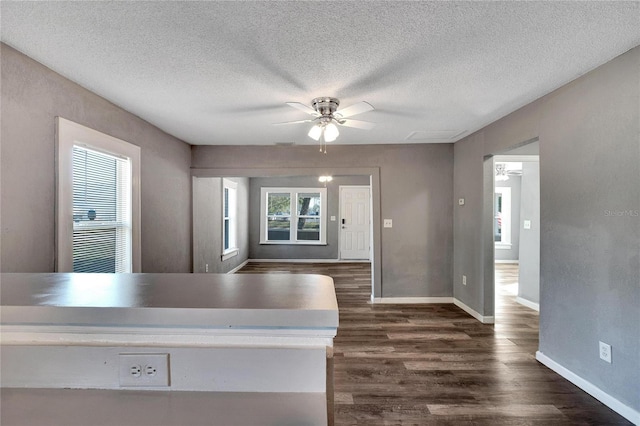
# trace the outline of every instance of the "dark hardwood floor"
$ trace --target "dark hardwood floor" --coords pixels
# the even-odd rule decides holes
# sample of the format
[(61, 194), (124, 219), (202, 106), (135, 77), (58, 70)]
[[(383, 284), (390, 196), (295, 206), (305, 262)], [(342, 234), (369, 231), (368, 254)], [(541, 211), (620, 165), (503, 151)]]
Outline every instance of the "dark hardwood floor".
[(517, 265), (497, 265), (496, 325), (483, 325), (453, 304), (409, 305), (370, 305), (370, 265), (365, 263), (302, 264), (298, 263), (250, 263), (238, 273), (315, 273), (329, 275), (334, 279), (340, 314), (340, 324), (334, 350), (335, 425), (630, 425), (628, 421), (535, 360), (535, 352), (538, 347), (538, 313), (515, 302), (513, 288), (518, 278)]

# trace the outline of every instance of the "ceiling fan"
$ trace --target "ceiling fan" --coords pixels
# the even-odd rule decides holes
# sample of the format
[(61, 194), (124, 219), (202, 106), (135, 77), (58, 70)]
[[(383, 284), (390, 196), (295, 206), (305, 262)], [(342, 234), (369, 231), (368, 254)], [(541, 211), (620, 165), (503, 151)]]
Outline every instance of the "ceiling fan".
[(521, 163), (516, 163), (519, 165), (511, 169), (511, 164), (517, 164), (515, 163), (496, 163), (495, 166), (496, 171), (495, 176), (495, 181), (505, 181), (509, 179), (509, 176), (522, 176), (523, 174), (521, 167)]
[(337, 98), (327, 97), (320, 97), (311, 100), (311, 107), (298, 102), (287, 102), (288, 105), (314, 117), (310, 119), (279, 123), (275, 123), (275, 125), (283, 125), (305, 123), (315, 123), (309, 131), (308, 136), (317, 141), (324, 135), (324, 143), (335, 141), (339, 134), (339, 131), (336, 125), (360, 129), (369, 130), (373, 128), (376, 124), (367, 121), (355, 120), (348, 118), (355, 115), (374, 110), (373, 106), (366, 102), (359, 102), (343, 109), (337, 110), (340, 103)]

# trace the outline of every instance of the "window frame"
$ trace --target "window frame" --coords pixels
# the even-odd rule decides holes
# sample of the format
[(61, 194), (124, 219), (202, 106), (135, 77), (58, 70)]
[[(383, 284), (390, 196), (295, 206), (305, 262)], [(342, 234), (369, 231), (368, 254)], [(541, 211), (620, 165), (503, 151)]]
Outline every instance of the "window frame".
[(495, 199), (496, 195), (500, 194), (502, 211), (500, 212), (494, 211), (494, 220), (498, 218), (498, 213), (501, 213), (501, 223), (502, 221), (501, 230), (501, 241), (495, 241), (495, 249), (511, 249), (512, 245), (511, 238), (511, 230), (512, 232), (511, 224), (512, 220), (511, 219), (511, 187), (505, 187), (495, 187), (494, 196), (494, 206), (495, 204)]
[[(229, 179), (223, 178), (222, 181), (222, 200), (221, 204), (222, 208), (221, 217), (222, 217), (221, 228), (221, 248), (222, 252), (221, 256), (221, 260), (224, 261), (238, 255), (239, 251), (237, 235), (238, 237), (237, 220), (237, 183)], [(233, 236), (233, 241), (229, 240), (229, 247), (225, 249), (226, 231), (225, 222), (229, 220), (230, 235)], [(233, 190), (233, 204), (232, 202), (227, 210), (226, 205), (227, 198), (225, 196), (225, 191), (229, 191), (229, 200), (232, 199), (231, 195)], [(231, 214), (227, 217), (225, 217), (225, 210)]]
[[(294, 188), (290, 187), (261, 187), (260, 220), (260, 244), (271, 245), (327, 245), (326, 240), (327, 216), (327, 189), (320, 187), (311, 188), (307, 187)], [(268, 240), (268, 193), (289, 193), (291, 201), (289, 219), (290, 217), (290, 233), (289, 240)], [(319, 241), (307, 240), (297, 240), (298, 231), (297, 224), (299, 217), (306, 217), (309, 215), (298, 215), (298, 195), (304, 193), (320, 193), (319, 236)]]
[(73, 272), (73, 234), (74, 230), (73, 211), (73, 147), (77, 146), (117, 157), (129, 159), (131, 167), (131, 272), (141, 272), (140, 186), (140, 147), (120, 139), (113, 137), (61, 117), (56, 117), (56, 222), (56, 246), (55, 263), (57, 272)]

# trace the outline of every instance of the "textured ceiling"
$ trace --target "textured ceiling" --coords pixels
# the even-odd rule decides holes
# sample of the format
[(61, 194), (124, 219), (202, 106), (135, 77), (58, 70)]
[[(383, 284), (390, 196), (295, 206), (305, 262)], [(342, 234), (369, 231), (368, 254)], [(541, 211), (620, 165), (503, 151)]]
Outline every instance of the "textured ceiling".
[(304, 113), (285, 105), (288, 100), (307, 104), (318, 95), (338, 97), (343, 107), (359, 101), (369, 101), (377, 110), (353, 117), (378, 123), (372, 131), (343, 128), (337, 142), (342, 144), (452, 142), (505, 115), (640, 44), (640, 2), (209, 2), (1, 2), (2, 40), (54, 70), (190, 144), (234, 144), (315, 143), (306, 136), (309, 124), (275, 126), (271, 123), (309, 118)]

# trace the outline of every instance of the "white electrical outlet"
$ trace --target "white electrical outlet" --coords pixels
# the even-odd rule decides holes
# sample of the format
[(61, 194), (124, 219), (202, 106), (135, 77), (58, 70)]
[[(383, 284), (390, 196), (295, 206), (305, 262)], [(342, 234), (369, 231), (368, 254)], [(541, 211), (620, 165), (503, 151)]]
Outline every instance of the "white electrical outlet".
[(129, 371), (131, 376), (136, 378), (141, 377), (142, 373), (142, 368), (140, 365), (136, 364), (135, 365), (131, 365), (129, 368)]
[(384, 219), (383, 222), (383, 227), (386, 228), (392, 228), (392, 219)]
[(606, 362), (611, 363), (612, 363), (611, 351), (611, 347), (610, 345), (600, 341), (599, 343), (599, 347), (600, 359), (601, 359)]
[(462, 278), (462, 284), (466, 286), (467, 284), (467, 279), (466, 275), (463, 275)]
[(170, 382), (169, 379), (169, 354), (152, 354), (138, 353), (136, 354), (120, 354), (119, 359), (120, 369), (119, 371), (120, 387), (168, 387)]

